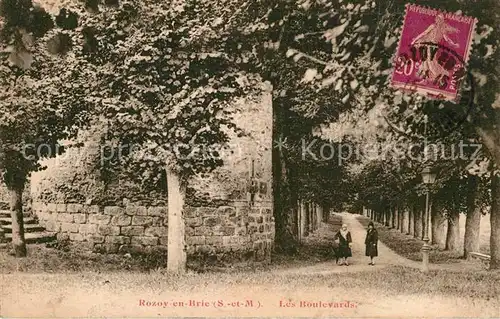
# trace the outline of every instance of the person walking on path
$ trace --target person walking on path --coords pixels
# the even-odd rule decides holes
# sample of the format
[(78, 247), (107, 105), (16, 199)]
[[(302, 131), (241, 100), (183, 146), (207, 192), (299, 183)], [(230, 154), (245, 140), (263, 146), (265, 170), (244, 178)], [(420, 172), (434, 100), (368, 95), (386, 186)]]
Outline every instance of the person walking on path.
[(341, 260), (339, 265), (344, 265), (348, 266), (347, 258), (352, 256), (351, 248), (352, 244), (352, 238), (350, 233), (347, 228), (347, 224), (343, 224), (340, 230), (334, 235), (334, 240), (338, 247), (337, 250), (338, 255), (337, 257)]
[(370, 261), (369, 265), (374, 265), (373, 258), (378, 256), (378, 251), (377, 247), (378, 239), (378, 233), (374, 226), (373, 222), (368, 223), (368, 228), (365, 241), (365, 247), (366, 245), (365, 254), (366, 256), (370, 257)]

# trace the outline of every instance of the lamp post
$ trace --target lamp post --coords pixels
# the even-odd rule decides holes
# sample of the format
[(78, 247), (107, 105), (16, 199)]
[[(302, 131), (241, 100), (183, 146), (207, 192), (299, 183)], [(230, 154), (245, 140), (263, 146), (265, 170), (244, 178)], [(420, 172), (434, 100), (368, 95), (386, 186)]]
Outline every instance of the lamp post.
[(426, 203), (425, 208), (424, 227), (423, 232), (424, 230), (423, 239), (424, 243), (422, 249), (422, 272), (428, 272), (429, 268), (428, 269), (429, 259), (429, 251), (430, 251), (428, 231), (429, 225), (429, 218), (430, 210), (429, 199), (430, 195), (429, 190), (429, 186), (435, 182), (436, 175), (431, 171), (429, 167), (425, 167), (422, 172), (422, 180), (426, 187)]

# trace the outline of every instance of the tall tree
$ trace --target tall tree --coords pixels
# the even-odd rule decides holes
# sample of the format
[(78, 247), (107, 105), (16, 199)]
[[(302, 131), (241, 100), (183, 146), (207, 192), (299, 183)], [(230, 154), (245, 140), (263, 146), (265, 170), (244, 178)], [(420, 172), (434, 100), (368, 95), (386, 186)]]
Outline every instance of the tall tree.
[[(69, 47), (68, 43), (61, 43), (60, 33), (76, 28), (74, 16), (59, 16), (54, 19), (40, 7), (34, 6), (31, 1), (2, 0), (0, 4), (0, 12), (3, 22), (1, 29), (1, 45), (7, 47), (0, 62), (0, 167), (2, 178), (10, 193), (10, 207), (12, 214), (12, 243), (15, 255), (19, 257), (27, 256), (24, 234), (22, 199), (23, 189), (31, 173), (42, 168), (38, 163), (41, 158), (54, 157), (65, 150), (58, 144), (62, 140), (75, 136), (80, 128), (85, 126), (88, 121), (91, 108), (88, 98), (93, 89), (92, 85), (99, 82), (85, 62), (72, 55), (65, 54)], [(58, 44), (53, 45), (57, 38)]]

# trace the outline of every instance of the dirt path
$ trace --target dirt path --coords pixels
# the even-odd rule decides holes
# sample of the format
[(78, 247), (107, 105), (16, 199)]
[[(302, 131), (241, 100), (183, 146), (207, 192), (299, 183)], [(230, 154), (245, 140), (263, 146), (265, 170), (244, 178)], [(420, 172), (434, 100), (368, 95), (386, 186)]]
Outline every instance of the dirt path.
[[(345, 273), (361, 271), (373, 271), (384, 267), (397, 265), (421, 269), (421, 263), (411, 260), (399, 255), (379, 240), (378, 247), (378, 256), (375, 260), (375, 266), (368, 266), (369, 258), (365, 256), (365, 247), (364, 243), (366, 230), (356, 218), (357, 215), (346, 213), (341, 213), (342, 223), (347, 224), (352, 236), (353, 242), (352, 251), (353, 257), (348, 260), (350, 266), (340, 266), (336, 265), (334, 260), (317, 264), (310, 266), (276, 271), (282, 274), (309, 274), (314, 275), (318, 274), (341, 273)], [(443, 264), (429, 264), (429, 270), (461, 270), (477, 268), (477, 265), (465, 263)], [(331, 225), (327, 224), (323, 224), (319, 231), (319, 236), (328, 237), (333, 238), (333, 231)]]
[[(419, 263), (399, 256), (383, 243), (379, 243), (379, 256), (376, 266), (368, 266), (368, 259), (364, 255), (364, 244), (365, 230), (354, 215), (342, 214), (343, 222), (347, 224), (353, 236), (353, 256), (350, 260), (351, 266), (336, 266), (334, 261), (317, 264), (313, 266), (273, 271), (281, 284), (267, 282), (266, 277), (257, 273), (255, 278), (245, 278), (253, 274), (238, 273), (228, 276), (217, 274), (188, 274), (183, 278), (177, 278), (153, 272), (149, 273), (122, 272), (114, 273), (33, 274), (17, 273), (0, 275), (0, 316), (5, 317), (134, 317), (253, 317), (258, 316), (279, 317), (390, 317), (394, 318), (411, 317), (431, 318), (436, 317), (499, 317), (498, 306), (500, 300), (457, 297), (430, 293), (394, 293), (378, 287), (335, 287), (336, 283), (327, 284), (320, 279), (307, 277), (305, 285), (293, 285), (294, 279), (286, 275), (291, 274), (313, 275), (335, 273), (347, 273), (365, 271), (367, 276), (375, 270), (392, 265), (419, 267)], [(333, 225), (324, 223), (319, 231), (307, 237), (313, 244), (318, 238), (326, 240), (333, 237)], [(338, 305), (348, 303), (348, 307)]]

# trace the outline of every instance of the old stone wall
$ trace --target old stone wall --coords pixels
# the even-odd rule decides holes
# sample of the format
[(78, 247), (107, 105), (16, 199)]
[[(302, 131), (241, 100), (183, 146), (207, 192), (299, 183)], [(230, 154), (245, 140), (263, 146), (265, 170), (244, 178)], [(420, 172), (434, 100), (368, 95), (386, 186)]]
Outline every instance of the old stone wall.
[[(184, 213), (186, 224), (186, 240), (188, 257), (195, 256), (230, 260), (269, 260), (274, 240), (274, 223), (272, 207), (272, 113), (271, 94), (263, 84), (263, 95), (242, 99), (233, 105), (234, 123), (245, 133), (240, 135), (228, 130), (230, 140), (227, 151), (218, 153), (224, 164), (207, 175), (193, 177), (189, 180)], [(78, 149), (69, 149), (67, 153), (44, 163), (48, 169), (33, 174), (31, 182), (31, 195), (33, 202), (33, 211), (47, 230), (57, 232), (60, 239), (67, 239), (74, 243), (79, 243), (95, 251), (112, 252), (163, 250), (167, 249), (167, 199), (166, 188), (151, 187), (149, 182), (138, 184), (115, 171), (115, 175), (104, 181), (98, 170), (100, 151), (98, 144), (99, 131), (89, 133), (85, 140), (88, 146)]]
[[(78, 204), (49, 203), (33, 202), (33, 210), (38, 217), (40, 224), (49, 231), (58, 232), (58, 240), (67, 240), (84, 245), (90, 250), (98, 252), (116, 253), (121, 252), (146, 252), (167, 249), (167, 206), (140, 206), (136, 205), (120, 206), (105, 206)], [(228, 206), (212, 207), (197, 207), (189, 206), (185, 208), (187, 255), (210, 255), (219, 256), (229, 253), (238, 259), (269, 260), (274, 238), (274, 224), (271, 207), (260, 204), (249, 207), (246, 202), (231, 202)]]

